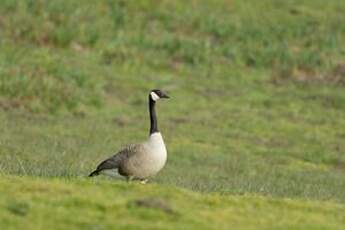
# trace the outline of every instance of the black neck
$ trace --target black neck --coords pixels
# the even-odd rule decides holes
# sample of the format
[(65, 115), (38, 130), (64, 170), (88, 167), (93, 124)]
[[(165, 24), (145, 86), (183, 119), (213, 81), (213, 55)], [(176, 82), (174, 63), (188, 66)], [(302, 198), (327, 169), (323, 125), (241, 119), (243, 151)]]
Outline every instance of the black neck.
[(150, 135), (154, 133), (159, 132), (158, 129), (157, 118), (155, 110), (155, 102), (151, 97), (149, 94), (149, 106), (150, 122)]

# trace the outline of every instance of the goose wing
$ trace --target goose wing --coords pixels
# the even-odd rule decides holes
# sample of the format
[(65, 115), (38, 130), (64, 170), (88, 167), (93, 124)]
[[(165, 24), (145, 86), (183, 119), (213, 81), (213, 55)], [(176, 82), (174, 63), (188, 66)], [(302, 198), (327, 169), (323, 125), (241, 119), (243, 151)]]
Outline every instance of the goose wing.
[(119, 168), (122, 163), (128, 159), (133, 155), (138, 152), (142, 148), (140, 144), (132, 144), (127, 146), (111, 157), (103, 161), (97, 166), (96, 170), (92, 172), (89, 176), (93, 176), (97, 175), (102, 171), (104, 170), (115, 169)]

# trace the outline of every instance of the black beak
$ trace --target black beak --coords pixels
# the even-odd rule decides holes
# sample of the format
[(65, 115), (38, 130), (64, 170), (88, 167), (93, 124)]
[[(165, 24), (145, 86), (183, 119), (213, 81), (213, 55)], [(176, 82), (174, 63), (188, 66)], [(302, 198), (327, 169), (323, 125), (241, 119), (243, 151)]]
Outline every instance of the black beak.
[(170, 98), (167, 94), (163, 93), (161, 96), (161, 98), (164, 98), (169, 99)]

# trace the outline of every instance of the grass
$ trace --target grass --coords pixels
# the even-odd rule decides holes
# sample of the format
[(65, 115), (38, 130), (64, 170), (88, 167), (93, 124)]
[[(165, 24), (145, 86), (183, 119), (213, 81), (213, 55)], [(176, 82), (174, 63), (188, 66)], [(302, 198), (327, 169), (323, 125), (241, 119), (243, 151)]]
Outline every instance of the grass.
[[(301, 219), (315, 220), (315, 215), (320, 215), (326, 228), (337, 227), (330, 224), (343, 221), (340, 210), (337, 220), (328, 214), (342, 209), (345, 201), (345, 159), (344, 155), (345, 99), (344, 87), (345, 25), (338, 22), (344, 21), (345, 4), (340, 1), (244, 1), (147, 1), (82, 1), (16, 1), (5, 0), (0, 2), (0, 179), (2, 192), (8, 197), (2, 201), (6, 210), (23, 216), (30, 208), (24, 199), (23, 203), (11, 197), (13, 186), (23, 186), (38, 183), (46, 186), (77, 187), (85, 186), (91, 191), (96, 190), (102, 207), (101, 193), (116, 194), (121, 188), (138, 196), (137, 191), (166, 192), (171, 202), (176, 198), (171, 190), (179, 194), (191, 194), (181, 204), (190, 198), (195, 202), (186, 210), (193, 210), (200, 206), (206, 205), (208, 199), (219, 199), (219, 215), (200, 214), (190, 217), (197, 221), (195, 228), (203, 224), (201, 216), (220, 223), (230, 218), (223, 210), (241, 208), (243, 204), (254, 205), (257, 200), (263, 207), (262, 226), (255, 221), (249, 222), (251, 210), (236, 217), (240, 227), (245, 228), (244, 221), (248, 221), (248, 227), (268, 227), (274, 215), (282, 216), (287, 204), (287, 218), (293, 226), (302, 226)], [(123, 145), (145, 139), (148, 133), (147, 94), (150, 88), (161, 88), (167, 91), (173, 99), (158, 104), (159, 126), (164, 136), (169, 155), (167, 167), (146, 187), (115, 182), (78, 179), (87, 175), (99, 161), (115, 152)], [(26, 222), (3, 214), (3, 226), (17, 226)], [(100, 219), (106, 210), (92, 213)], [(298, 205), (296, 216), (289, 202)], [(122, 218), (136, 209), (122, 212)], [(91, 199), (87, 211), (94, 206)], [(174, 187), (194, 190), (189, 192)], [(14, 204), (5, 204), (9, 198)], [(86, 199), (89, 194), (79, 194)], [(316, 223), (309, 228), (318, 228)], [(51, 196), (48, 191), (45, 200)], [(231, 204), (232, 199), (240, 201)], [(10, 180), (19, 181), (17, 185)]]
[(343, 213), (345, 211), (344, 206), (328, 202), (309, 202), (287, 199), (273, 199), (255, 195), (233, 196), (223, 196), (215, 194), (203, 195), (169, 186), (130, 184), (106, 181), (78, 179), (35, 179), (24, 177), (5, 176), (0, 179), (0, 192), (5, 195), (0, 197), (0, 206), (3, 210), (0, 215), (1, 224), (5, 223), (8, 229), (20, 229), (24, 227), (28, 229), (53, 229), (64, 229), (68, 228), (85, 229), (110, 229), (114, 228), (127, 229), (175, 229), (181, 227), (191, 229), (226, 229), (230, 224), (233, 228), (258, 229), (293, 229), (297, 228), (310, 229), (341, 229), (345, 221)]

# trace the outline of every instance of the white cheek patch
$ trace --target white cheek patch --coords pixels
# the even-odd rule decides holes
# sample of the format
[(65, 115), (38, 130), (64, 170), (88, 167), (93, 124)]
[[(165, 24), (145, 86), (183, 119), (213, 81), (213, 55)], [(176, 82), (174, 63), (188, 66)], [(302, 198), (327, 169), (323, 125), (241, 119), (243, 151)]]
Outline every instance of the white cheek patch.
[(159, 100), (160, 98), (155, 92), (151, 92), (150, 94), (152, 99), (155, 101)]

